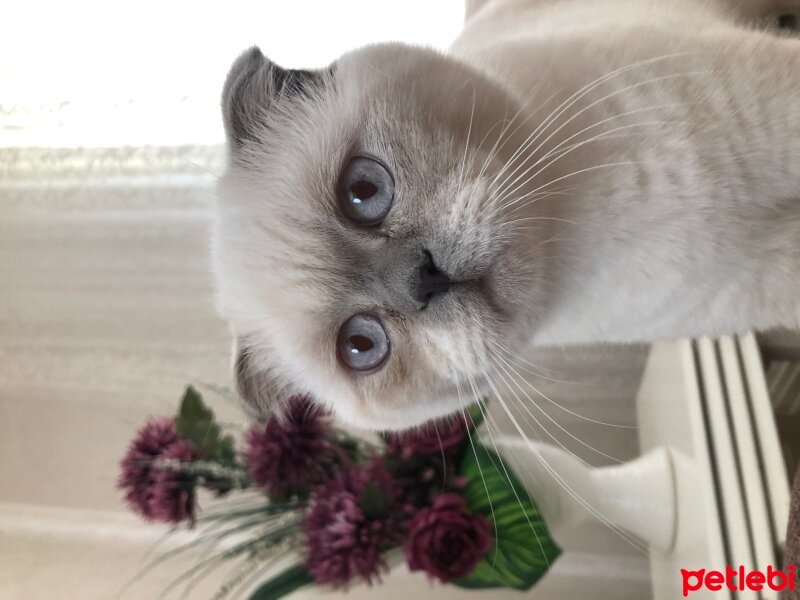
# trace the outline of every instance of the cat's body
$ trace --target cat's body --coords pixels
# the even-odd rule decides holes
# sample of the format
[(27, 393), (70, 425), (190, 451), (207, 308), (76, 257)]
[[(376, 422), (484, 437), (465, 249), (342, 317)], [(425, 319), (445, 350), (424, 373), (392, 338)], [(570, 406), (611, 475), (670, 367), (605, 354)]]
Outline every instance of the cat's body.
[(310, 392), (348, 421), (376, 428), (402, 428), (452, 411), (503, 379), (504, 361), (530, 344), (642, 341), (800, 325), (800, 41), (754, 28), (784, 13), (779, 3), (726, 0), (491, 0), (471, 3), (464, 31), (448, 56), (398, 45), (372, 47), (347, 55), (326, 73), (285, 71), (251, 50), (234, 65), (222, 100), (231, 147), (230, 168), (222, 183), (215, 258), (222, 308), (239, 340), (237, 368), (241, 393), (259, 412), (292, 393)]
[[(542, 118), (557, 112), (574, 92), (620, 68), (624, 71), (592, 89), (538, 138), (543, 141), (578, 110), (584, 111), (542, 147), (553, 147), (586, 128), (571, 143), (598, 138), (565, 156), (530, 183), (532, 189), (562, 176), (561, 185), (573, 187), (569, 194), (540, 200), (532, 215), (565, 219), (554, 242), (540, 327), (530, 333), (535, 344), (645, 341), (800, 324), (800, 108), (800, 43), (747, 29), (737, 22), (748, 20), (731, 1), (663, 0), (550, 1), (496, 0), (474, 9), (453, 54), (498, 76), (518, 98), (535, 97), (531, 104)], [(581, 176), (569, 173), (596, 167)]]

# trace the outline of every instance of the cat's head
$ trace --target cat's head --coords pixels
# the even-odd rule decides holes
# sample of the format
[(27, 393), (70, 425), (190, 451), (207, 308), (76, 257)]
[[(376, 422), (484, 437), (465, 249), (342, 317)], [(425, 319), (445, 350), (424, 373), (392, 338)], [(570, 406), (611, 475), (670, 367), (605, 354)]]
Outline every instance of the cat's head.
[(457, 410), (488, 389), (485, 374), (494, 355), (518, 348), (530, 318), (530, 298), (536, 289), (535, 264), (527, 255), (513, 220), (519, 216), (496, 200), (491, 183), (517, 143), (509, 125), (517, 109), (500, 87), (458, 61), (433, 51), (393, 44), (370, 47), (344, 56), (325, 71), (282, 70), (254, 47), (235, 61), (223, 91), (223, 111), (229, 146), (229, 167), (220, 184), (218, 216), (215, 228), (214, 259), (220, 309), (236, 334), (235, 366), (240, 395), (259, 416), (293, 393), (309, 393), (349, 423), (376, 429), (404, 428)]

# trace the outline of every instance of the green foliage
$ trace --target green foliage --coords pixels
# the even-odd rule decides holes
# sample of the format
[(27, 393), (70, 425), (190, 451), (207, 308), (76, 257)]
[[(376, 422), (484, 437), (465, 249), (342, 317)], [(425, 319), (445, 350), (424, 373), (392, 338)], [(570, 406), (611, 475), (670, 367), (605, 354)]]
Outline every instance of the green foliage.
[(484, 415), (486, 408), (485, 402), (483, 399), (468, 406), (467, 412), (472, 421), (472, 425), (470, 432), (474, 431), (480, 427), (484, 420)]
[(251, 593), (248, 600), (277, 600), (296, 591), (302, 587), (313, 583), (313, 579), (301, 565), (294, 565), (281, 572), (281, 573), (263, 583)]
[(333, 439), (348, 459), (356, 463), (361, 461), (363, 454), (360, 446), (358, 440), (347, 436), (346, 434), (335, 434)]
[(236, 463), (234, 438), (230, 435), (223, 435), (220, 427), (215, 421), (213, 412), (204, 402), (199, 392), (192, 386), (187, 386), (181, 402), (179, 412), (174, 421), (178, 434), (182, 437), (192, 442), (200, 453), (200, 458), (217, 462), (224, 466), (232, 466)]
[(367, 483), (364, 487), (361, 497), (359, 501), (359, 505), (363, 513), (365, 518), (370, 519), (379, 518), (387, 515), (389, 511), (389, 503), (385, 494), (373, 483)]
[(509, 587), (521, 590), (528, 590), (544, 575), (561, 551), (550, 535), (535, 505), (525, 490), (511, 472), (504, 469), (501, 458), (495, 453), (476, 441), (473, 447), (468, 444), (461, 461), (459, 474), (467, 479), (464, 495), (471, 510), (485, 516), (492, 523), (494, 545), (470, 575), (452, 583), (465, 588), (482, 588)]

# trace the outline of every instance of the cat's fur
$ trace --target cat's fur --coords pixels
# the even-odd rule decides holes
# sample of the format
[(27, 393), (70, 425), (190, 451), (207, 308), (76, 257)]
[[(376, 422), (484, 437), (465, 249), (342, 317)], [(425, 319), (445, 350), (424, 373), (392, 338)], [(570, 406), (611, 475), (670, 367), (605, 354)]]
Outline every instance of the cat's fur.
[[(222, 100), (230, 147), (229, 168), (221, 183), (214, 257), (221, 309), (237, 337), (237, 374), (244, 400), (259, 414), (290, 394), (308, 392), (349, 422), (373, 428), (403, 428), (455, 410), (487, 387), (486, 373), (527, 345), (633, 342), (800, 324), (800, 41), (769, 28), (780, 16), (799, 7), (797, 2), (736, 0), (480, 0), (470, 2), (464, 31), (448, 54), (396, 44), (372, 46), (347, 54), (323, 72), (286, 71), (266, 60), (256, 48), (243, 54), (231, 70)], [(397, 194), (389, 216), (378, 230), (358, 229), (341, 218), (333, 192), (346, 159), (356, 152), (375, 155), (392, 167)], [(355, 376), (338, 364), (334, 345), (339, 326), (355, 312), (379, 312), (391, 340), (392, 354), (381, 371)], [(467, 282), (421, 309), (410, 299), (409, 284), (424, 249), (451, 278)]]

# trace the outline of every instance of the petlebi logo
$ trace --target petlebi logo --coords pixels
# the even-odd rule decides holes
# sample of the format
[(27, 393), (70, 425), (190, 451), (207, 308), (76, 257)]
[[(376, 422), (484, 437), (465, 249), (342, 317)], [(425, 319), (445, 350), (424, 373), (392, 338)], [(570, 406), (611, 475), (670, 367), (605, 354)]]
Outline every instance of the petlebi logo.
[(790, 565), (784, 570), (769, 565), (765, 570), (748, 570), (743, 566), (734, 567), (728, 564), (724, 571), (705, 569), (691, 570), (681, 569), (683, 598), (693, 593), (701, 590), (714, 591), (728, 590), (733, 591), (759, 591), (763, 590), (784, 591), (795, 591), (797, 582), (796, 566)]

